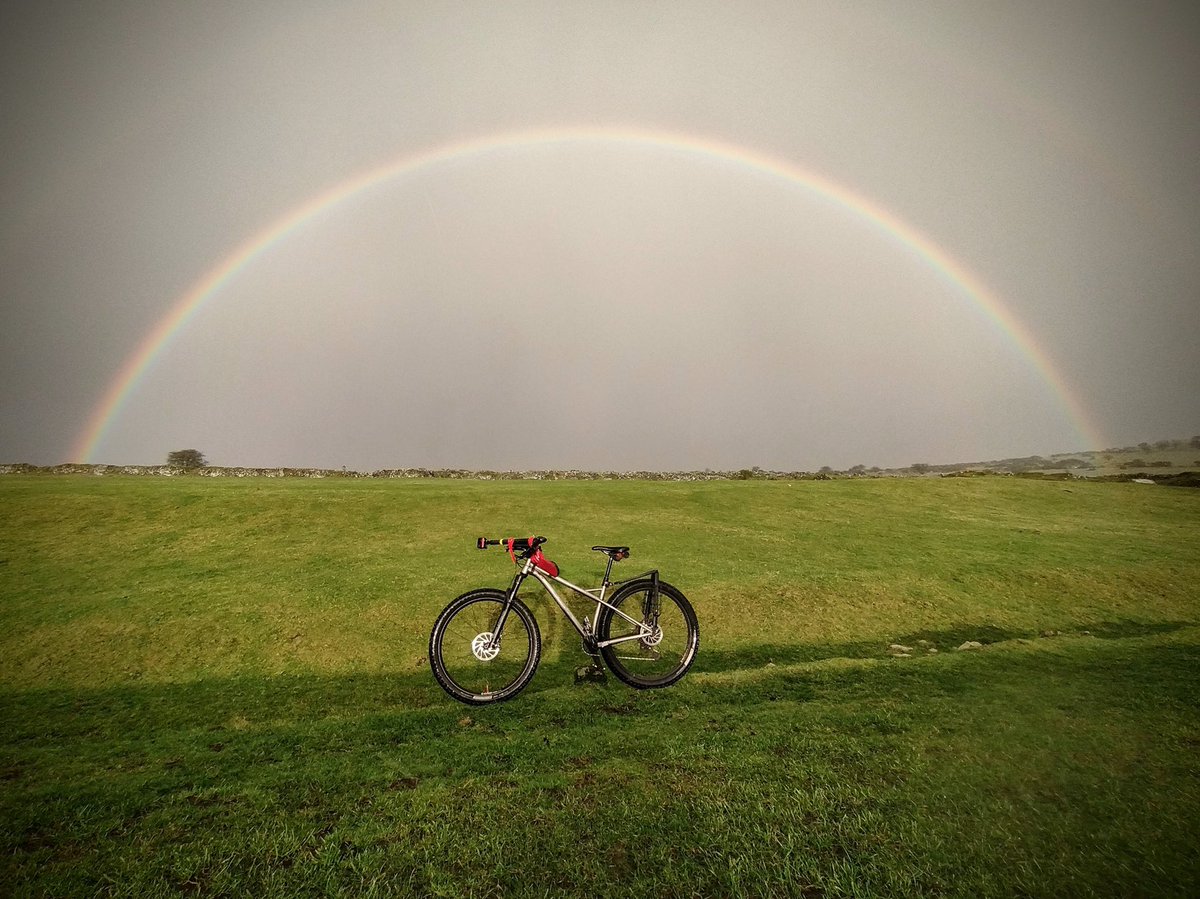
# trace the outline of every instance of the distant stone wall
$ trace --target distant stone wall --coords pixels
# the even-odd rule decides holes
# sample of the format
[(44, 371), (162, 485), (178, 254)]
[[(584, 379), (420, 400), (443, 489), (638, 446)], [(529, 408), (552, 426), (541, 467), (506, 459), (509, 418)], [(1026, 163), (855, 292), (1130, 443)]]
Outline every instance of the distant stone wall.
[(211, 466), (187, 469), (173, 466), (99, 465), (69, 463), (52, 466), (36, 466), (25, 463), (0, 464), (0, 474), (84, 475), (92, 476), (222, 477), (241, 478), (254, 477), (277, 478), (418, 478), (496, 480), (639, 480), (708, 481), (741, 479), (786, 480), (812, 479), (825, 480), (835, 476), (828, 473), (748, 471), (659, 472), (645, 471), (613, 472), (594, 472), (578, 470), (546, 470), (506, 471), (414, 468), (378, 470), (368, 473), (354, 471), (311, 468), (264, 468)]
[(360, 473), (341, 470), (282, 468), (258, 468), (209, 466), (197, 468), (187, 468), (165, 465), (148, 466), (132, 465), (120, 466), (116, 465), (64, 464), (43, 467), (18, 463), (0, 465), (0, 474), (66, 474), (100, 476), (119, 475), (173, 477), (266, 477), (270, 478), (289, 477), (317, 478), (336, 477), (360, 478), (373, 476)]
[[(915, 476), (913, 469), (897, 469), (862, 472), (777, 472), (758, 469), (733, 471), (669, 472), (636, 471), (626, 472), (594, 472), (578, 470), (549, 470), (507, 471), (411, 468), (378, 470), (370, 473), (332, 469), (275, 467), (265, 468), (209, 466), (189, 469), (174, 466), (98, 465), (68, 463), (52, 466), (36, 466), (25, 463), (0, 464), (0, 475), (9, 474), (237, 478), (344, 478), (506, 480), (647, 480), (655, 481), (818, 480)], [(923, 477), (1017, 477), (1047, 480), (1070, 480), (1117, 481), (1148, 480), (1171, 486), (1200, 486), (1200, 474), (1190, 471), (1169, 474), (1137, 472), (1100, 476), (1087, 476), (1065, 471), (1045, 472), (1014, 472), (1002, 469), (961, 469), (957, 470), (920, 472)]]

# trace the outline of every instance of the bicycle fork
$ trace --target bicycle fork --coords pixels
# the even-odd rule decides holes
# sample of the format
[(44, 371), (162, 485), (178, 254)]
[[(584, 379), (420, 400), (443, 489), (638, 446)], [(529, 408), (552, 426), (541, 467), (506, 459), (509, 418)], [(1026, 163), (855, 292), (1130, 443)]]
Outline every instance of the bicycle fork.
[(651, 587), (642, 603), (643, 623), (656, 627), (661, 610), (661, 603), (659, 591), (659, 574), (657, 570), (650, 571)]
[(500, 646), (504, 626), (521, 585), (527, 576), (532, 563), (527, 561), (525, 565), (515, 576), (506, 595), (506, 599), (492, 632), (491, 638), (486, 648), (491, 651), (497, 651)]

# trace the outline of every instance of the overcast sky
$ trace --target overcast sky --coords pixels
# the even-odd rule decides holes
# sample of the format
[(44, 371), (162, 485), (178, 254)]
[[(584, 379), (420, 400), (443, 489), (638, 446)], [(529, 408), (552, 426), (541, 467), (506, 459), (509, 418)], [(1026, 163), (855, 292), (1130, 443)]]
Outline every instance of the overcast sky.
[[(664, 469), (890, 466), (1062, 452), (1200, 433), (1200, 21), (1195, 2), (568, 3), (38, 2), (4, 4), (0, 41), (0, 462), (71, 462), (91, 418), (148, 333), (230, 255), (324, 193), (376, 168), (440, 148), (532, 129), (673, 132), (771, 159), (839, 187), (843, 199), (726, 158), (617, 139), (527, 144), (440, 160), (362, 190), (288, 231), (225, 281), (172, 337), (108, 424), (89, 462), (162, 463), (171, 449), (199, 448), (212, 464), (265, 466)], [(1033, 340), (1025, 346), (906, 236), (919, 235), (988, 290)], [(888, 214), (901, 234), (844, 200), (850, 193)]]

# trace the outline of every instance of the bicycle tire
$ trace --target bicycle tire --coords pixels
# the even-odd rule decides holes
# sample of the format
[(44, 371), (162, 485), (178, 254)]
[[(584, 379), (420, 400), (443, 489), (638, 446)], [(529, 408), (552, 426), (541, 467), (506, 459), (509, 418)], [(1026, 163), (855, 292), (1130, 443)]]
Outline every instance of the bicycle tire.
[(507, 700), (518, 694), (531, 680), (540, 661), (541, 639), (537, 623), (531, 611), (518, 599), (514, 601), (505, 624), (500, 649), (491, 656), (480, 640), (490, 635), (507, 597), (501, 590), (484, 589), (471, 591), (456, 598), (440, 613), (432, 628), (429, 645), (429, 662), (436, 681), (452, 697), (465, 704), (480, 705)]
[[(659, 628), (657, 639), (632, 639), (601, 648), (600, 652), (607, 666), (621, 681), (637, 689), (663, 688), (675, 683), (688, 671), (696, 656), (699, 646), (699, 626), (694, 610), (682, 592), (670, 584), (658, 581), (660, 608), (654, 622)], [(654, 582), (648, 578), (631, 582), (620, 587), (608, 602), (615, 608), (641, 622), (649, 623), (646, 605), (650, 597)], [(606, 606), (600, 611), (596, 631), (599, 643), (637, 633), (637, 627)]]

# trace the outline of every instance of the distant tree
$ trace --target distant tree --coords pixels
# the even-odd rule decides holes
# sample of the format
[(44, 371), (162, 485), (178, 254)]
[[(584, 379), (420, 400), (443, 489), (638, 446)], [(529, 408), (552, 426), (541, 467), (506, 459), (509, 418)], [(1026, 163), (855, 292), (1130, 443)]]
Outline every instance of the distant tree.
[(1189, 443), (1190, 447), (1196, 449), (1200, 449), (1200, 435), (1192, 437)]
[(824, 474), (832, 474), (835, 470), (830, 466), (828, 465), (820, 466), (819, 473)]
[(203, 455), (200, 451), (193, 449), (170, 451), (167, 458), (167, 465), (187, 469), (201, 468), (206, 467), (207, 463)]
[(910, 470), (917, 475), (928, 473), (930, 470), (930, 465), (925, 463), (915, 463), (910, 466)]
[(856, 464), (849, 469), (850, 474), (859, 475), (863, 474), (866, 470), (866, 466), (862, 464)]

